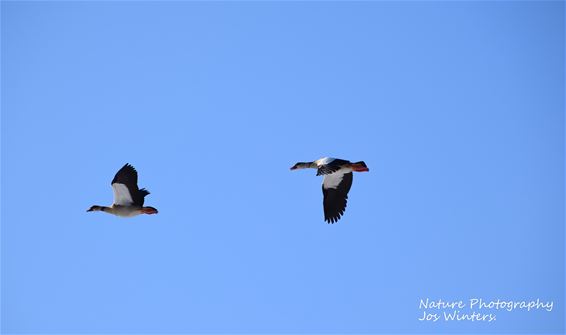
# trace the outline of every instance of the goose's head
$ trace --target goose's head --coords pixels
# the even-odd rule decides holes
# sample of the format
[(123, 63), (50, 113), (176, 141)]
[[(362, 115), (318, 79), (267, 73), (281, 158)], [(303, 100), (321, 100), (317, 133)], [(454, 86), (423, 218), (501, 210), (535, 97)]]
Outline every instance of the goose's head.
[(98, 211), (103, 211), (103, 206), (94, 205), (90, 207), (87, 211), (87, 212)]

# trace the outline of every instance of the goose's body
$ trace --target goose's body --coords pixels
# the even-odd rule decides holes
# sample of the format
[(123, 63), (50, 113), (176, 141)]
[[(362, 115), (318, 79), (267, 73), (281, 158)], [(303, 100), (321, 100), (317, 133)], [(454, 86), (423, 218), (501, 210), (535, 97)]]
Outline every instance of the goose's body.
[(353, 163), (346, 160), (325, 157), (312, 162), (300, 162), (291, 167), (291, 170), (310, 168), (317, 169), (317, 175), (324, 175), (322, 187), (324, 197), (323, 204), (325, 219), (328, 223), (334, 223), (338, 221), (344, 213), (347, 205), (348, 193), (351, 187), (353, 179), (353, 172), (364, 172), (369, 171), (366, 164), (362, 161)]
[(150, 207), (144, 207), (144, 199), (146, 195), (151, 194), (145, 188), (139, 189), (137, 183), (138, 177), (137, 172), (133, 166), (129, 164), (125, 164), (116, 174), (111, 183), (114, 195), (114, 201), (112, 206), (110, 207), (94, 205), (86, 211), (101, 211), (121, 217), (131, 217), (143, 214), (156, 214), (158, 213), (157, 209)]

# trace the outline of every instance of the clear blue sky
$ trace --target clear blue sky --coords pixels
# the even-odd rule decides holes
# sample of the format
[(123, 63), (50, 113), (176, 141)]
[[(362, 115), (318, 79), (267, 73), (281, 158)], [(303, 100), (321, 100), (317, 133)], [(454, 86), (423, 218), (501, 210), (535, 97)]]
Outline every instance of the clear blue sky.
[[(2, 232), (2, 331), (6, 333), (149, 332), (172, 333), (213, 332), (280, 332), (323, 333), (564, 332), (564, 2), (312, 2), (1, 2), (2, 112)], [(553, 299), (554, 312), (518, 312), (498, 314), (497, 323), (419, 323), (419, 298), (436, 299)], [(321, 180), (313, 171), (289, 172), (291, 164), (325, 156), (366, 161), (371, 172), (355, 175), (347, 212), (338, 224), (323, 223)], [(112, 200), (110, 180), (126, 161), (138, 168), (141, 186), (151, 191), (145, 202), (161, 211), (156, 215), (125, 219), (85, 211), (91, 204), (109, 205)]]

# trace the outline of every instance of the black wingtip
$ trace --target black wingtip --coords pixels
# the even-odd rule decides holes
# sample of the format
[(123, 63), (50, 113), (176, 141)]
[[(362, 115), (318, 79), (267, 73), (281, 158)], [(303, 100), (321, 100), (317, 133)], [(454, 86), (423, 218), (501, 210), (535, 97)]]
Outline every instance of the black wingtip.
[(127, 163), (121, 168), (129, 168), (135, 170), (134, 166), (129, 163)]
[(329, 223), (327, 224), (332, 224), (336, 223), (340, 220), (343, 213), (341, 214), (336, 215), (338, 216), (330, 217), (325, 217), (325, 222)]

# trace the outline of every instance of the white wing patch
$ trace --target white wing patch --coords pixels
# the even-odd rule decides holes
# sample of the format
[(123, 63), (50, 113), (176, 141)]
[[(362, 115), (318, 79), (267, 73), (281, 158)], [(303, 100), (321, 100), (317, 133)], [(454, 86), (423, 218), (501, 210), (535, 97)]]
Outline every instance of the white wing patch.
[(114, 194), (114, 205), (128, 206), (132, 204), (133, 204), (133, 200), (129, 191), (125, 184), (118, 183), (113, 183), (112, 186)]
[(315, 161), (316, 165), (318, 166), (330, 164), (331, 162), (335, 160), (335, 158), (327, 157), (323, 157), (325, 158), (321, 158)]
[(342, 168), (336, 172), (331, 174), (325, 175), (324, 176), (323, 181), (323, 185), (325, 189), (330, 189), (328, 188), (336, 189), (341, 182), (342, 182), (344, 174), (351, 172), (352, 172), (352, 170), (349, 166), (348, 168)]

